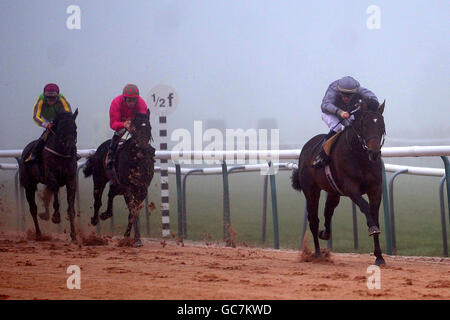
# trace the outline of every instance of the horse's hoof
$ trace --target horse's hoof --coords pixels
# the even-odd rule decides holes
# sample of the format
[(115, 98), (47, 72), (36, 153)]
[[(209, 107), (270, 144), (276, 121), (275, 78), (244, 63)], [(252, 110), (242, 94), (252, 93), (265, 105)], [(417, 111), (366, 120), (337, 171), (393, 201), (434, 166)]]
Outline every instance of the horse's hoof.
[(379, 228), (376, 226), (371, 226), (368, 231), (368, 235), (371, 236), (376, 234), (380, 234), (381, 233)]
[(52, 222), (56, 224), (59, 224), (61, 221), (60, 215), (55, 215), (55, 213), (52, 217)]
[(380, 257), (378, 258), (376, 258), (375, 263), (375, 265), (379, 266), (386, 265), (386, 263), (384, 259), (385, 258)]
[(101, 213), (100, 216), (101, 220), (105, 220), (111, 217), (112, 217), (112, 213), (110, 213), (106, 211), (106, 212)]
[(329, 240), (330, 238), (330, 234), (324, 230), (320, 230), (318, 235), (320, 239), (325, 240)]
[(39, 212), (38, 217), (43, 220), (48, 221), (50, 217), (48, 212), (42, 212), (44, 213), (40, 213)]
[(96, 226), (98, 222), (98, 217), (92, 217), (91, 220), (91, 225)]
[(136, 248), (144, 246), (143, 245), (143, 244), (141, 240), (139, 239), (135, 239), (133, 246)]
[(320, 251), (319, 252), (315, 252), (314, 256), (317, 260), (318, 259), (322, 258), (322, 255)]

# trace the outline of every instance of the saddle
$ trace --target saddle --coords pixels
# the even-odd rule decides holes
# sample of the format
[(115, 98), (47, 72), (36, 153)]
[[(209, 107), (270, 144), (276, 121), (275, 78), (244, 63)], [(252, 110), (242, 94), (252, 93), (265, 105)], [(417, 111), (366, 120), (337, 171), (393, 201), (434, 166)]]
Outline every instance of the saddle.
[(322, 145), (325, 152), (329, 157), (331, 154), (332, 149), (334, 145), (337, 140), (337, 139), (343, 131), (339, 131), (330, 138), (323, 143), (323, 145)]
[(30, 161), (32, 157), (32, 149), (31, 149), (26, 153), (24, 163), (26, 163), (30, 162)]
[(31, 159), (34, 153), (37, 160), (40, 161), (41, 157), (42, 150), (45, 146), (49, 135), (49, 131), (47, 128), (42, 134), (36, 141), (34, 145), (26, 154), (25, 161), (23, 162), (28, 163)]

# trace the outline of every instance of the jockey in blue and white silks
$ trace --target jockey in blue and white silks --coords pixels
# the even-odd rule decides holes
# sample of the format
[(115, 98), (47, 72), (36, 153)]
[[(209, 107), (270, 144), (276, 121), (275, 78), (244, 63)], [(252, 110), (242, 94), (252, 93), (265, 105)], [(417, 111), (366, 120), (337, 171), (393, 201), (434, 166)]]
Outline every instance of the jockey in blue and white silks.
[[(375, 94), (368, 89), (361, 87), (359, 82), (350, 76), (346, 76), (331, 83), (328, 88), (322, 101), (321, 107), (322, 113), (322, 118), (330, 130), (324, 141), (328, 140), (330, 138), (344, 127), (350, 125), (354, 117), (349, 113), (353, 107), (350, 104), (354, 94), (358, 94), (362, 96), (363, 99), (371, 99), (378, 100)], [(329, 162), (329, 156), (323, 148), (312, 164), (314, 168), (320, 167)]]

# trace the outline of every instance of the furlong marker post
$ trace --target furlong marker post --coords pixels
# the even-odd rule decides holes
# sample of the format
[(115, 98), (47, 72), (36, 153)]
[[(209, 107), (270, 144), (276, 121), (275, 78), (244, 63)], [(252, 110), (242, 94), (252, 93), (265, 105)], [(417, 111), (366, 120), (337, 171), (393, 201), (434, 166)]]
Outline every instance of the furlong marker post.
[[(166, 237), (170, 236), (170, 216), (169, 193), (168, 168), (168, 159), (160, 159), (160, 164), (161, 172), (160, 170), (161, 182), (161, 191), (162, 225), (162, 236)], [(168, 143), (167, 138), (167, 116), (159, 116), (159, 126), (160, 146), (160, 150), (167, 150)]]
[[(156, 86), (150, 90), (147, 97), (147, 101), (152, 110), (159, 116), (158, 122), (159, 124), (159, 129), (158, 134), (160, 143), (159, 150), (163, 152), (168, 152), (168, 136), (167, 115), (174, 111), (176, 106), (178, 103), (178, 96), (172, 88), (166, 85), (161, 85)], [(171, 233), (170, 230), (170, 216), (169, 193), (168, 164), (168, 158), (160, 158), (161, 205), (162, 225), (162, 237), (169, 237)]]

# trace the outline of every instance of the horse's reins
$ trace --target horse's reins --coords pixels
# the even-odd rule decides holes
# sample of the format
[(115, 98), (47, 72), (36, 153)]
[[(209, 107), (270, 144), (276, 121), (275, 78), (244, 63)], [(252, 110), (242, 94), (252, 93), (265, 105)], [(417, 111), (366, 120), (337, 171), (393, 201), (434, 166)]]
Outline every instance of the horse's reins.
[[(354, 105), (358, 105), (358, 107), (354, 109), (354, 110), (350, 112), (350, 115), (352, 115), (358, 111), (361, 107), (362, 100), (358, 100), (360, 101), (356, 104)], [(342, 121), (347, 120), (343, 118), (337, 123), (337, 124), (330, 129), (334, 131), (334, 130), (338, 125), (342, 123)], [(321, 144), (324, 140), (323, 139), (317, 143), (313, 148), (314, 149)]]
[(49, 149), (46, 145), (46, 147), (44, 147), (44, 149), (55, 155), (66, 158), (70, 158), (72, 157), (71, 155), (67, 155), (61, 154), (50, 148)]
[[(45, 145), (44, 149), (53, 154), (60, 157), (66, 158), (70, 158), (73, 156), (69, 155), (66, 155), (59, 153), (56, 151), (46, 146)], [(62, 143), (62, 141), (60, 137), (50, 128), (47, 128), (56, 138), (59, 143)]]

